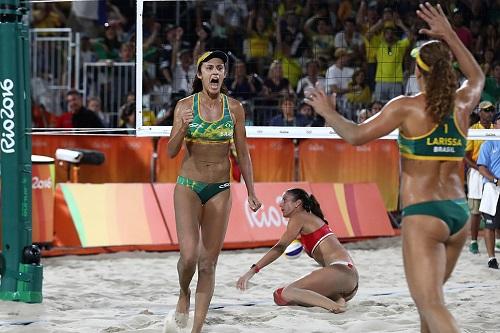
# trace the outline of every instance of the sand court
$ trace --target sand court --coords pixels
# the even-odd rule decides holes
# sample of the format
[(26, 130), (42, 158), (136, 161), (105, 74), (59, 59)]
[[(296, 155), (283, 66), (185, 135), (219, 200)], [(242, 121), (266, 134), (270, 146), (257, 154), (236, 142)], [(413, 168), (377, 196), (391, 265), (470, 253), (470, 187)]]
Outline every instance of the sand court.
[[(266, 249), (234, 251), (222, 251), (217, 269), (215, 291), (204, 332), (225, 333), (255, 332), (270, 333), (279, 332), (316, 333), (341, 332), (419, 332), (418, 314), (408, 291), (403, 272), (400, 238), (394, 237), (346, 244), (357, 266), (360, 276), (360, 286), (357, 296), (348, 303), (348, 311), (342, 314), (331, 314), (320, 308), (278, 307), (273, 302), (272, 291), (316, 268), (315, 263), (304, 254), (296, 259), (280, 258), (273, 264), (265, 268), (250, 281), (250, 288), (243, 293), (235, 288), (236, 280), (254, 262), (260, 258)], [(178, 289), (176, 266), (178, 256), (177, 252), (161, 253), (133, 252), (87, 256), (70, 256), (44, 259), (44, 299), (42, 304), (29, 304), (10, 302), (0, 302), (0, 332), (106, 332), (163, 332), (164, 319), (175, 307)], [(472, 255), (464, 248), (456, 269), (445, 289), (446, 302), (464, 332), (500, 332), (500, 323), (497, 310), (500, 297), (500, 272), (487, 268), (485, 250), (481, 241), (480, 255)], [(196, 276), (191, 287), (194, 295)]]

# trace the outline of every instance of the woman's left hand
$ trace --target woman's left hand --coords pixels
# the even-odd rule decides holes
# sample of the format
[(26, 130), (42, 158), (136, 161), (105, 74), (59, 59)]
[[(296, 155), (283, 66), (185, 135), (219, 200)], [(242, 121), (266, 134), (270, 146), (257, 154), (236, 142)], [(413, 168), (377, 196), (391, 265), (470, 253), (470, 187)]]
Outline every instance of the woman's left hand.
[(326, 118), (328, 114), (336, 112), (336, 94), (334, 93), (330, 96), (326, 95), (326, 93), (321, 89), (314, 88), (316, 89), (311, 89), (306, 93), (306, 97), (304, 100), (304, 102), (312, 106), (317, 113), (323, 117)]
[(262, 205), (258, 198), (254, 195), (249, 195), (248, 198), (248, 202), (250, 209), (254, 212), (256, 212)]
[(254, 274), (252, 271), (248, 271), (248, 272), (239, 278), (236, 285), (237, 289), (242, 290), (246, 290), (248, 286), (248, 282)]

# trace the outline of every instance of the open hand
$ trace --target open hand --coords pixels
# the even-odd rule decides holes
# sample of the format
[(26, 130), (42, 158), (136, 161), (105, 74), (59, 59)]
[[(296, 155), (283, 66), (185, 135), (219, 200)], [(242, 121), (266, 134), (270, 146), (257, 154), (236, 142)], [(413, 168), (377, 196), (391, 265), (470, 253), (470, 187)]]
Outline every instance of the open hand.
[(419, 33), (428, 35), (429, 37), (443, 40), (446, 37), (450, 35), (453, 30), (439, 3), (436, 7), (427, 2), (424, 4), (420, 4), (420, 9), (416, 11), (417, 15), (428, 24), (430, 29), (420, 29)]
[(239, 278), (236, 285), (237, 289), (242, 290), (246, 290), (248, 287), (248, 282), (253, 275), (253, 272), (249, 271), (248, 272)]
[(330, 96), (326, 95), (326, 93), (321, 89), (316, 88), (312, 89), (308, 88), (305, 92), (305, 97), (304, 102), (310, 105), (314, 108), (315, 112), (325, 118), (328, 114), (336, 112), (336, 94), (334, 93)]

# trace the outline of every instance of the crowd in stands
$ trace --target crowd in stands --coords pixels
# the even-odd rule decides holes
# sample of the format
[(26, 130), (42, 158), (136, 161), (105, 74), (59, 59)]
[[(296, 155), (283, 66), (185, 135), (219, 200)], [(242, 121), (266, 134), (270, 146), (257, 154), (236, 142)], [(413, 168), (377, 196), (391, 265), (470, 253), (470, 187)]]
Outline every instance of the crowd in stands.
[[(390, 99), (401, 94), (413, 94), (419, 91), (413, 74), (415, 63), (409, 55), (412, 48), (424, 42), (424, 36), (418, 32), (424, 23), (414, 14), (420, 1), (378, 0), (365, 1), (351, 0), (214, 0), (210, 1), (164, 2), (144, 2), (143, 25), (143, 107), (150, 112), (144, 124), (171, 125), (176, 100), (191, 94), (191, 84), (196, 74), (195, 60), (206, 50), (221, 49), (230, 55), (228, 76), (225, 83), (231, 96), (241, 101), (247, 111), (247, 125), (298, 126), (324, 126), (324, 121), (308, 106), (302, 102), (309, 86), (320, 86), (328, 93), (337, 93), (337, 111), (356, 122), (364, 121), (377, 112)], [(90, 2), (74, 2), (68, 3), (37, 3), (32, 10), (32, 27), (70, 27), (76, 31), (84, 32), (80, 50), (81, 62), (104, 61), (126, 62), (135, 61), (135, 3), (131, 1), (110, 1), (96, 2), (98, 7), (104, 5), (106, 17), (101, 17), (98, 9), (93, 16), (89, 15)], [(500, 99), (500, 0), (468, 1), (448, 0), (441, 2), (458, 36), (478, 60), (487, 78), (482, 98), (499, 107)], [(100, 96), (89, 96), (85, 109), (100, 110), (98, 116), (103, 126), (130, 126), (131, 117), (123, 113), (128, 102), (120, 101), (123, 106), (116, 119), (109, 118), (106, 108), (95, 108), (88, 103), (98, 104)], [(52, 125), (46, 121), (35, 124), (41, 127)], [(457, 66), (457, 80), (464, 80)]]

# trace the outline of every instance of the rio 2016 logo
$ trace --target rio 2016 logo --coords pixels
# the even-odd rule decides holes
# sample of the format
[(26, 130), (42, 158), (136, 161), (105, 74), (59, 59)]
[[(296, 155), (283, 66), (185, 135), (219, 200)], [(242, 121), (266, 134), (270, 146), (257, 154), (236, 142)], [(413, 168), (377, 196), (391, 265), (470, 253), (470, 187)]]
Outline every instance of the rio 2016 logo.
[[(272, 205), (266, 208), (263, 204), (259, 211), (255, 213), (251, 211), (247, 202), (245, 202), (244, 206), (247, 220), (252, 228), (260, 228), (279, 227), (282, 225), (286, 227), (287, 225), (287, 219), (282, 216), (280, 209)], [(277, 197), (275, 202), (279, 204), (281, 197)]]
[(13, 92), (14, 84), (12, 80), (7, 79), (0, 83), (2, 97), (2, 101), (0, 113), (0, 118), (2, 121), (2, 125), (3, 129), (2, 133), (2, 137), (0, 141), (1, 151), (6, 154), (15, 152), (15, 140), (14, 129), (15, 125), (14, 120), (14, 108), (15, 104), (13, 98)]

